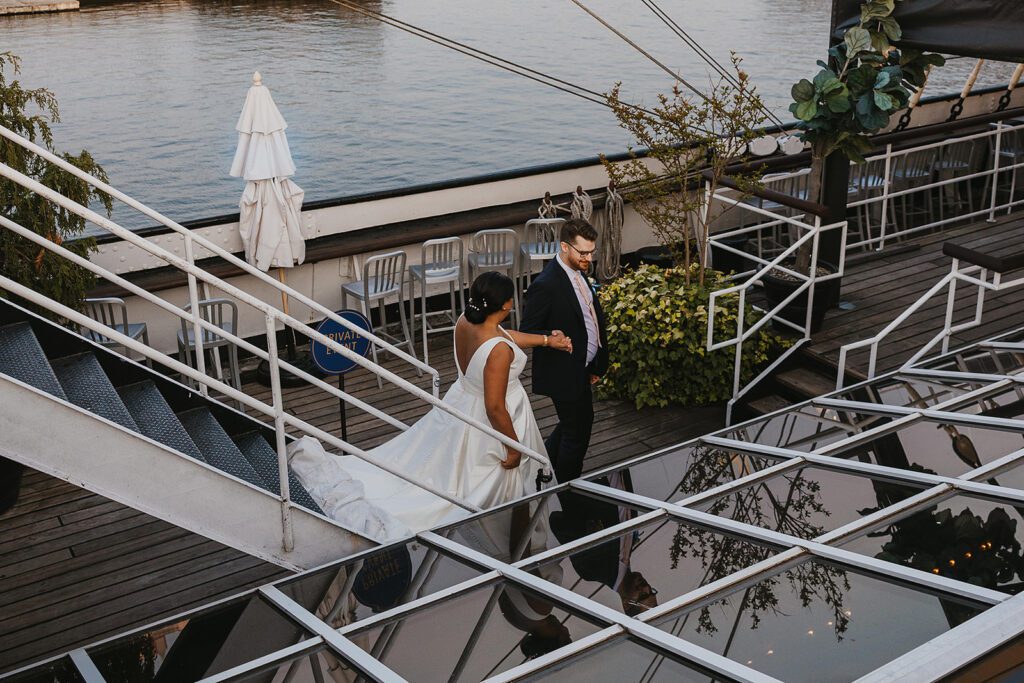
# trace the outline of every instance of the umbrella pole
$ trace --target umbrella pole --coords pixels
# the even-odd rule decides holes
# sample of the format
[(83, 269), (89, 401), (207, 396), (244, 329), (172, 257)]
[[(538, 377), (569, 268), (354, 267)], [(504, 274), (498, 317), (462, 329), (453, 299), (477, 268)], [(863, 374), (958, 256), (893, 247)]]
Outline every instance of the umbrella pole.
[[(296, 358), (296, 344), (294, 327), (287, 326), (288, 333), (286, 337), (287, 356), (289, 361), (294, 361)], [(287, 293), (283, 290), (281, 293), (282, 306), (282, 310), (286, 315), (290, 315), (289, 310)], [(279, 279), (282, 284), (286, 284), (284, 268), (278, 268)]]

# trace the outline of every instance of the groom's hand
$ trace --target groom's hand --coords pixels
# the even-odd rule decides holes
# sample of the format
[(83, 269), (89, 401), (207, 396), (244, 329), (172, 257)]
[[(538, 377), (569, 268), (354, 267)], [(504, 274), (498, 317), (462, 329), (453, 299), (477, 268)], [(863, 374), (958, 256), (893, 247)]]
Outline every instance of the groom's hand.
[(560, 330), (552, 330), (552, 331), (549, 337), (549, 346), (558, 350), (562, 350), (571, 353), (572, 351), (572, 340)]

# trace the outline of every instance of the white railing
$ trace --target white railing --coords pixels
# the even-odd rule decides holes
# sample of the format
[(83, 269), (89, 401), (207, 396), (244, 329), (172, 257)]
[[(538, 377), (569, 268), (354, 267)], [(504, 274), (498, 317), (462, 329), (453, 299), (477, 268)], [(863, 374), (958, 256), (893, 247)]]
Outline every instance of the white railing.
[[(869, 166), (853, 167), (853, 177), (874, 165), (881, 165), (880, 186), (867, 186), (863, 183), (850, 187), (873, 195), (848, 203), (848, 209), (860, 213), (862, 218), (858, 223), (861, 227), (860, 240), (847, 243), (849, 249), (874, 247), (878, 251), (884, 250), (887, 241), (943, 227), (950, 224), (984, 216), (991, 222), (995, 220), (996, 213), (1004, 210), (1008, 213), (1016, 206), (1024, 204), (1024, 199), (1013, 201), (1016, 188), (1016, 172), (1024, 166), (1024, 160), (1004, 166), (1001, 162), (1008, 132), (1024, 141), (1024, 123), (995, 123), (990, 130), (957, 137), (947, 137), (940, 141), (896, 150), (888, 143), (883, 153), (865, 158)], [(890, 219), (894, 201), (927, 193), (926, 201), (931, 201), (931, 192), (957, 189), (982, 178), (986, 178), (989, 192), (988, 202), (979, 194), (978, 208), (911, 227), (906, 221), (894, 227)], [(967, 167), (964, 172), (945, 179), (932, 180), (932, 171), (940, 168), (930, 165), (927, 179), (916, 178), (903, 183), (912, 186), (894, 191), (894, 171), (900, 159), (912, 154), (936, 150), (934, 162), (939, 160), (939, 153), (946, 148), (967, 143), (977, 145), (988, 141), (989, 167), (977, 170)], [(1006, 202), (998, 203), (999, 182), (1007, 174), (1012, 174)], [(878, 234), (872, 236), (871, 209), (874, 205), (879, 207)], [(937, 204), (942, 207), (945, 200), (940, 194)], [(971, 153), (971, 159), (980, 159), (983, 155)]]
[[(279, 373), (286, 371), (400, 429), (408, 429), (404, 423), (277, 357), (276, 329), (279, 323), (324, 345), (417, 398), (483, 432), (550, 469), (548, 458), (438, 399), (440, 380), (438, 371), (373, 334), (351, 324), (328, 309), (212, 243), (0, 125), (0, 135), (33, 152), (102, 191), (140, 211), (184, 237), (184, 259), (0, 162), (1, 176), (155, 256), (187, 275), (191, 311), (185, 311), (114, 273), (25, 228), (12, 219), (0, 215), (0, 226), (119, 286), (192, 325), (197, 362), (194, 368), (0, 275), (0, 287), (83, 328), (103, 336), (197, 383), (204, 396), (211, 388), (274, 421), (281, 491), (282, 544), (287, 552), (294, 547), (290, 512), (291, 498), (288, 488), (286, 444), (288, 427), (300, 430), (469, 511), (477, 511), (479, 507), (415, 479), (377, 460), (367, 452), (285, 411)], [(381, 347), (431, 375), (432, 393), (427, 392), (393, 372), (361, 356), (277, 308), (197, 267), (194, 257), (195, 245), (202, 247)], [(271, 405), (253, 398), (206, 374), (203, 347), (204, 330), (268, 362), (271, 376)], [(199, 306), (199, 283), (211, 286), (262, 313), (266, 323), (268, 350), (262, 349), (202, 318)]]
[[(785, 216), (752, 204), (728, 190), (720, 189), (707, 199), (708, 211), (715, 200), (769, 219), (767, 223), (762, 223), (711, 235), (708, 240), (718, 249), (736, 254), (757, 264), (756, 269), (735, 275), (733, 279), (742, 281), (732, 286), (712, 292), (709, 299), (706, 350), (711, 351), (734, 347), (733, 391), (726, 408), (726, 423), (731, 425), (732, 411), (737, 401), (771, 373), (804, 343), (809, 341), (816, 283), (843, 277), (845, 267), (846, 237), (846, 221), (823, 226), (820, 217), (815, 216), (812, 224), (797, 217)], [(750, 381), (742, 386), (742, 359), (744, 342), (770, 322), (775, 322), (790, 328), (800, 335), (799, 339)], [(754, 286), (763, 286), (763, 279), (773, 271), (787, 275), (800, 284), (791, 293), (769, 310), (754, 308), (762, 313), (760, 319), (748, 327), (745, 314), (748, 293)], [(759, 252), (755, 255), (726, 244), (724, 240), (743, 235), (757, 233), (774, 226), (784, 226), (798, 235), (770, 261)], [(836, 273), (823, 276), (817, 274), (820, 239), (823, 232), (840, 229), (840, 256)], [(715, 325), (719, 299), (738, 296), (736, 330), (732, 337), (722, 340), (715, 340)], [(793, 322), (782, 315), (783, 310), (796, 299), (804, 296), (807, 303), (805, 319), (801, 322)], [(811, 251), (808, 273), (796, 272), (786, 262), (794, 260), (797, 253), (809, 243)]]
[[(869, 338), (842, 346), (839, 355), (836, 388), (841, 390), (844, 386), (849, 353), (868, 347), (869, 354), (866, 378), (871, 379), (877, 375), (877, 357), (882, 344), (889, 335), (930, 302), (945, 291), (947, 297), (942, 328), (901, 365), (899, 369), (904, 369), (920, 361), (941, 342), (940, 355), (948, 352), (951, 335), (982, 325), (986, 292), (1001, 292), (1024, 285), (1024, 277), (1004, 281), (1000, 272), (991, 272), (991, 278), (988, 270), (978, 265), (961, 266), (960, 259), (953, 258), (950, 272), (940, 280), (877, 334)], [(964, 321), (953, 324), (958, 281), (977, 286), (977, 291), (973, 314)]]

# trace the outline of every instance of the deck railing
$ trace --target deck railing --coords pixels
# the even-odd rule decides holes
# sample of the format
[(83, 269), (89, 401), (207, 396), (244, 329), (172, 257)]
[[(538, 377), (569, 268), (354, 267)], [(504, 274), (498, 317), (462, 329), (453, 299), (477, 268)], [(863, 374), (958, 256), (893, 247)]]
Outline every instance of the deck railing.
[[(0, 176), (30, 191), (152, 255), (187, 275), (190, 312), (178, 307), (101, 266), (28, 229), (8, 217), (0, 216), (0, 226), (124, 289), (143, 300), (191, 324), (194, 337), (196, 369), (0, 274), (0, 287), (78, 326), (110, 339), (127, 348), (196, 383), (205, 396), (211, 389), (273, 421), (280, 478), (282, 544), (287, 552), (294, 548), (287, 474), (287, 427), (315, 437), (339, 450), (369, 462), (410, 483), (467, 510), (478, 511), (478, 506), (417, 480), (381, 462), (363, 450), (285, 411), (280, 374), (284, 371), (301, 378), (329, 394), (367, 412), (400, 430), (409, 428), (404, 423), (278, 357), (276, 329), (279, 324), (320, 343), (418, 399), (449, 414), (550, 469), (547, 457), (499, 432), (490, 426), (442, 402), (438, 397), (440, 383), (439, 372), (381, 338), (354, 325), (308, 297), (267, 275), (210, 241), (167, 218), (0, 125), (0, 135), (181, 234), (184, 240), (184, 258), (142, 237), (0, 162)], [(360, 335), (431, 376), (432, 392), (427, 392), (401, 376), (357, 354), (286, 313), (202, 269), (194, 263), (197, 246), (209, 250), (263, 282)], [(271, 384), (271, 404), (260, 401), (207, 374), (203, 350), (204, 330), (269, 363)], [(268, 348), (264, 350), (203, 318), (198, 304), (200, 285), (214, 288), (255, 309), (264, 317)]]

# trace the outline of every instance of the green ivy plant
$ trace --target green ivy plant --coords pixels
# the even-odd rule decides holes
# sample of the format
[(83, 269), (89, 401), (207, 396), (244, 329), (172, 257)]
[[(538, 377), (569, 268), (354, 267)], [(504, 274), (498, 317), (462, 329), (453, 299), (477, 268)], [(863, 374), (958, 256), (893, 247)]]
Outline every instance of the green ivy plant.
[[(9, 51), (0, 54), (0, 125), (56, 154), (69, 163), (106, 182), (107, 175), (86, 150), (77, 154), (59, 153), (54, 149), (51, 124), (59, 121), (58, 103), (53, 93), (45, 89), (26, 89), (16, 77), (19, 73), (20, 59)], [(80, 309), (86, 293), (93, 285), (95, 278), (90, 272), (5, 229), (0, 229), (0, 271), (7, 277), (71, 308)], [(82, 236), (86, 221), (11, 181), (0, 178), (0, 214), (85, 258), (95, 250), (95, 239)], [(101, 201), (110, 216), (112, 201), (109, 196), (7, 139), (0, 137), (0, 160), (15, 170), (32, 178), (80, 204), (87, 205), (93, 200)]]
[[(846, 31), (843, 41), (828, 50), (829, 60), (816, 62), (821, 68), (812, 80), (802, 79), (792, 86), (790, 110), (799, 120), (800, 136), (811, 148), (812, 162), (807, 199), (820, 202), (823, 183), (824, 159), (837, 151), (860, 165), (873, 145), (868, 137), (887, 126), (892, 114), (908, 106), (912, 92), (924, 86), (929, 67), (944, 65), (944, 59), (941, 55), (893, 47), (903, 33), (893, 14), (898, 0), (869, 0), (862, 4), (859, 23)], [(797, 268), (805, 271), (809, 267), (810, 243), (798, 253)]]
[[(601, 384), (600, 396), (632, 400), (638, 406), (701, 405), (731, 398), (734, 367), (734, 350), (730, 348), (709, 352), (706, 348), (708, 305), (710, 292), (730, 286), (724, 274), (708, 269), (702, 283), (696, 275), (697, 264), (692, 264), (689, 278), (683, 267), (664, 269), (651, 265), (642, 266), (601, 287), (599, 297), (606, 315), (611, 363)], [(745, 343), (741, 366), (741, 379), (745, 382), (790, 342), (764, 329)], [(715, 317), (715, 338), (726, 338), (735, 334), (738, 312), (738, 297), (718, 298), (719, 309)], [(748, 327), (760, 316), (748, 305), (743, 313)]]

